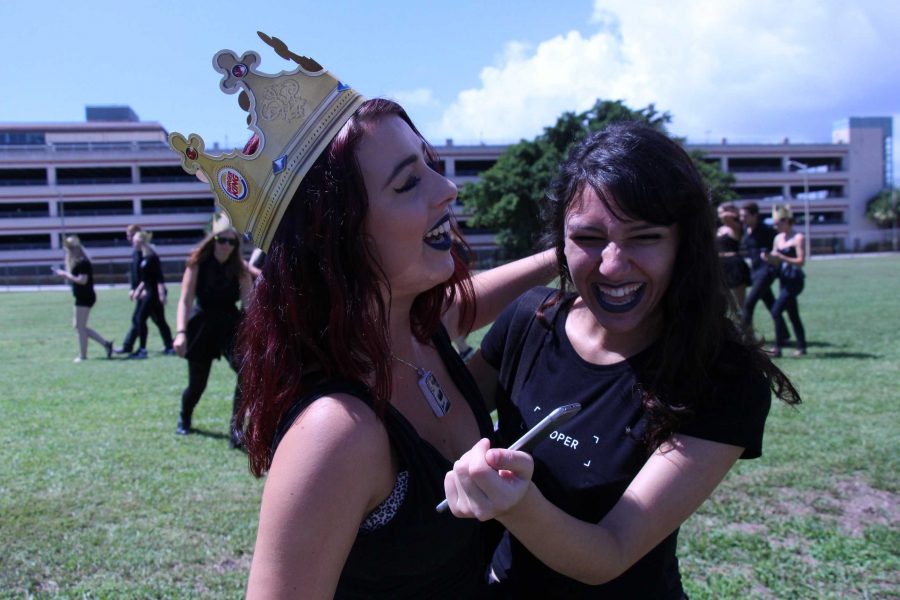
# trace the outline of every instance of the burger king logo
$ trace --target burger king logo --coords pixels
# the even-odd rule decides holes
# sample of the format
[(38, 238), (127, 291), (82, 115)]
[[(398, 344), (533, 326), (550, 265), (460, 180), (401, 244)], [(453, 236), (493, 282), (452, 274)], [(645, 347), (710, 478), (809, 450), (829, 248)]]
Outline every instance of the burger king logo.
[(225, 194), (235, 201), (241, 201), (245, 199), (248, 193), (248, 185), (244, 178), (237, 170), (227, 167), (220, 170), (218, 176), (218, 184)]

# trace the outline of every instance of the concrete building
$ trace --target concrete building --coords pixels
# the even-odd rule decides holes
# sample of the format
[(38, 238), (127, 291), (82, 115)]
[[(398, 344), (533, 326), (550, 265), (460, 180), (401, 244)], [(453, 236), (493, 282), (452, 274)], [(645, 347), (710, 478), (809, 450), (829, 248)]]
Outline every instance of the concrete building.
[[(893, 144), (892, 121), (890, 117), (846, 118), (834, 124), (831, 143), (805, 144), (790, 143), (787, 139), (777, 144), (733, 144), (724, 139), (719, 144), (687, 144), (687, 151), (702, 151), (707, 159), (735, 177), (734, 189), (739, 197), (738, 204), (754, 200), (767, 215), (774, 204), (788, 204), (795, 213), (798, 227), (804, 228), (807, 203), (810, 217), (811, 246), (814, 253), (855, 252), (869, 250), (887, 242), (890, 232), (878, 229), (865, 215), (867, 202), (882, 189), (893, 185)], [(442, 146), (437, 146), (446, 174), (459, 183), (477, 180), (477, 174), (491, 166), (506, 146), (456, 146), (449, 140)], [(489, 248), (493, 239), (485, 232), (477, 232), (472, 241), (477, 248)]]
[(62, 264), (61, 236), (77, 233), (94, 261), (96, 280), (101, 281), (123, 280), (131, 252), (123, 230), (131, 222), (153, 233), (153, 242), (169, 271), (180, 270), (191, 247), (202, 238), (215, 204), (206, 186), (184, 172), (166, 142), (166, 131), (159, 123), (141, 122), (129, 107), (88, 107), (86, 123), (66, 123), (0, 124), (0, 281), (6, 284), (47, 280), (48, 266)]
[[(207, 186), (182, 171), (178, 157), (167, 148), (165, 127), (156, 122), (141, 122), (129, 107), (88, 107), (84, 123), (0, 123), (0, 284), (59, 281), (50, 275), (48, 266), (62, 264), (61, 235), (77, 233), (92, 256), (98, 281), (123, 281), (131, 251), (123, 231), (130, 222), (154, 233), (153, 241), (171, 278), (180, 274), (189, 250), (203, 237), (215, 206)], [(731, 144), (688, 145), (736, 176), (735, 188), (742, 200), (758, 202), (765, 211), (773, 204), (790, 203), (803, 227), (804, 209), (808, 199), (813, 252), (863, 251), (885, 240), (887, 235), (865, 217), (866, 201), (892, 181), (892, 131), (890, 118), (852, 118), (836, 123), (831, 144)], [(450, 139), (436, 148), (441, 157), (440, 169), (459, 185), (474, 181), (502, 155), (505, 145), (455, 145)], [(494, 247), (492, 232), (467, 230), (468, 239), (483, 257)], [(463, 225), (469, 217), (460, 205), (455, 209)]]

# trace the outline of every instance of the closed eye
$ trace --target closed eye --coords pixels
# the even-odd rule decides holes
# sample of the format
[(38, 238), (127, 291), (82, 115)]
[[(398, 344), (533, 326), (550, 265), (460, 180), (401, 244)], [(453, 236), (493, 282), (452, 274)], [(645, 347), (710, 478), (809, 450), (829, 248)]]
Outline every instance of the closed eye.
[(394, 188), (395, 193), (403, 193), (408, 191), (414, 188), (421, 180), (421, 178), (417, 176), (410, 176), (404, 183), (403, 185), (398, 188)]

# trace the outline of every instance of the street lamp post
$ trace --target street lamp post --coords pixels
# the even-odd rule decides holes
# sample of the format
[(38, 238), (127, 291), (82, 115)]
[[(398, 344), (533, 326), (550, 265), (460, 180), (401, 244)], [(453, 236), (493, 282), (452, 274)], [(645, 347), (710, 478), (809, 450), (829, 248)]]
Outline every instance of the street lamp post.
[(804, 209), (805, 217), (804, 221), (805, 237), (805, 254), (807, 261), (811, 256), (811, 244), (809, 198), (809, 184), (808, 179), (809, 165), (801, 162), (789, 159), (788, 164), (796, 167), (803, 172), (804, 190)]

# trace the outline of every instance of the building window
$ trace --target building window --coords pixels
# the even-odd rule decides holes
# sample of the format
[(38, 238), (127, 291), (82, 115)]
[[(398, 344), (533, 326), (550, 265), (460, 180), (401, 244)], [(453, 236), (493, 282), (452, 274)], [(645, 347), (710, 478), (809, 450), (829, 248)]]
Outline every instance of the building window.
[(111, 167), (107, 168), (57, 168), (57, 183), (60, 185), (83, 185), (106, 184), (128, 184), (132, 182), (131, 175), (131, 169), (127, 167)]
[(0, 204), (0, 218), (24, 218), (45, 217), (49, 217), (49, 208), (47, 203), (43, 202), (22, 202), (18, 203), (4, 203)]
[(477, 176), (489, 169), (496, 163), (496, 160), (455, 160), (455, 172), (456, 176)]
[(15, 146), (38, 145), (45, 145), (45, 134), (42, 132), (26, 132), (4, 131), (0, 131), (0, 146)]
[(210, 198), (182, 198), (142, 200), (142, 214), (192, 213), (211, 213), (215, 212), (214, 199)]
[(782, 157), (736, 158), (738, 157), (728, 157), (728, 171), (732, 173), (776, 172), (781, 172), (783, 169)]
[(783, 188), (779, 186), (736, 186), (732, 189), (737, 193), (739, 200), (745, 201), (754, 200), (760, 200), (770, 198), (781, 198), (783, 195)]
[(10, 251), (11, 250), (51, 249), (50, 236), (46, 234), (40, 235), (34, 235), (0, 235), (0, 250)]
[(47, 186), (47, 170), (42, 168), (40, 169), (0, 169), (0, 186)]
[[(798, 158), (792, 157), (790, 159), (808, 166), (810, 172), (834, 172), (843, 170), (842, 161), (842, 157), (802, 157)], [(802, 170), (794, 164), (788, 164), (788, 171), (793, 172), (802, 172)]]
[(59, 213), (61, 217), (91, 216), (114, 215), (128, 215), (133, 214), (133, 203), (129, 200), (116, 200), (114, 201), (65, 201), (61, 203)]
[(160, 230), (154, 231), (152, 240), (154, 244), (162, 246), (165, 245), (194, 245), (200, 242), (205, 236), (206, 232), (201, 229), (192, 229), (188, 230)]
[(179, 166), (158, 166), (154, 167), (140, 167), (140, 183), (198, 183), (199, 181), (195, 176), (186, 172)]
[[(120, 231), (108, 232), (75, 232), (79, 237), (83, 245), (88, 248), (93, 247), (132, 247), (126, 237), (124, 225)], [(70, 232), (63, 235), (68, 235), (73, 232)]]
[[(844, 198), (844, 190), (843, 186), (837, 185), (809, 185), (809, 200), (823, 200), (827, 198)], [(790, 188), (790, 193), (793, 198), (802, 200), (805, 199), (805, 186), (801, 185), (792, 185)]]

